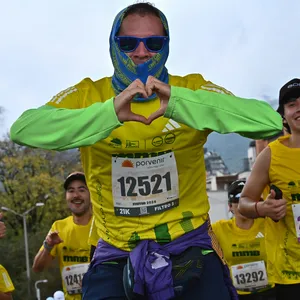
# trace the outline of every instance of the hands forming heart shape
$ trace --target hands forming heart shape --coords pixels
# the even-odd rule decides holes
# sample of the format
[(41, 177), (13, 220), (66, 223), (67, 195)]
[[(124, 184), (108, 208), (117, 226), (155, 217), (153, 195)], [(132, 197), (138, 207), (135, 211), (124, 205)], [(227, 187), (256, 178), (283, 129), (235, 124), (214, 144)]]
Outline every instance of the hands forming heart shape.
[[(120, 122), (135, 121), (150, 125), (152, 121), (164, 115), (169, 101), (171, 90), (171, 86), (159, 80), (152, 76), (149, 76), (145, 85), (143, 83), (141, 80), (137, 79), (130, 84), (125, 90), (115, 97), (114, 101), (114, 105), (117, 116)], [(147, 98), (154, 93), (160, 98), (160, 107), (157, 111), (153, 113), (147, 118), (141, 115), (136, 114), (132, 112), (131, 107), (131, 103), (134, 97), (138, 94), (146, 98)]]

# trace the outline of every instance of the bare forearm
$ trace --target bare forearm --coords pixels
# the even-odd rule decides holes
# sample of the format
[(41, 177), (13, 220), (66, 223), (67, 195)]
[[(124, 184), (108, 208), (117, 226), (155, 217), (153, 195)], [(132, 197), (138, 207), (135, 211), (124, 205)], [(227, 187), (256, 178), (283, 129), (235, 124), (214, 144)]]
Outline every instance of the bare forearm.
[(245, 216), (245, 217), (254, 219), (256, 218), (263, 217), (262, 206), (261, 208), (262, 202), (256, 202), (256, 201), (246, 197), (242, 197), (239, 202), (239, 204), (238, 208), (240, 213)]
[(34, 272), (41, 272), (50, 265), (51, 262), (53, 258), (48, 250), (44, 249), (40, 251), (39, 251), (34, 260), (34, 262), (32, 268)]

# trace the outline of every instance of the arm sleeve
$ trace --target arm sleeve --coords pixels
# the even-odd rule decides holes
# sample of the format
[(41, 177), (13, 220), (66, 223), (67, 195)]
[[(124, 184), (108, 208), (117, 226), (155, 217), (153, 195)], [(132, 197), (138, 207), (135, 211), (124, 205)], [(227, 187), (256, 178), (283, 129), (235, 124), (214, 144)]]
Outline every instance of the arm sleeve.
[(86, 108), (71, 109), (65, 108), (59, 108), (48, 105), (43, 106), (37, 109), (31, 109), (24, 112), (20, 117), (12, 126), (10, 132), (11, 139), (18, 144), (52, 150), (64, 150), (91, 145), (107, 137), (113, 130), (121, 125), (115, 113), (115, 112), (112, 98), (103, 103), (96, 103)]
[[(10, 131), (11, 139), (18, 144), (51, 150), (64, 150), (92, 145), (101, 140), (106, 138), (114, 129), (122, 125), (119, 121), (116, 115), (113, 103), (113, 98), (106, 100), (101, 96), (94, 82), (90, 78), (86, 78), (77, 84), (62, 91), (56, 95), (45, 105), (39, 108), (25, 111), (12, 126)], [(98, 99), (97, 103), (91, 104), (90, 99)]]
[(186, 88), (172, 86), (170, 100), (165, 115), (167, 117), (196, 129), (201, 130), (210, 130), (225, 134), (226, 133), (237, 133), (243, 136), (254, 139), (264, 139), (268, 137), (273, 136), (282, 130), (282, 120), (280, 115), (266, 102), (253, 99), (245, 99), (226, 94), (222, 94), (201, 90), (194, 91)]
[(4, 267), (0, 265), (0, 291), (4, 293), (13, 292), (15, 289), (11, 279), (8, 273)]

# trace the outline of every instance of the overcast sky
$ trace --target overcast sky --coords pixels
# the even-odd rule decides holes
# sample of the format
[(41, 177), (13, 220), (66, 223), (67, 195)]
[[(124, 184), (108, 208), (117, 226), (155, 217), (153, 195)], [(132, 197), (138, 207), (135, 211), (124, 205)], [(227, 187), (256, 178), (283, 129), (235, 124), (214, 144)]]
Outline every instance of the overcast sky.
[[(249, 1), (235, 0), (152, 0), (154, 4), (166, 14), (170, 25), (171, 47), (167, 68), (171, 74), (180, 75), (191, 73), (201, 73), (205, 78), (230, 90), (238, 96), (266, 99), (277, 99), (279, 88), (288, 80), (300, 76), (300, 60), (299, 56), (300, 42), (300, 0), (253, 0)], [(128, 0), (16, 0), (6, 1), (2, 0), (0, 14), (0, 105), (5, 108), (4, 120), (0, 133), (6, 132), (13, 122), (24, 110), (43, 105), (55, 94), (87, 77), (95, 80), (113, 73), (108, 47), (108, 38), (114, 16), (124, 7), (135, 2)]]

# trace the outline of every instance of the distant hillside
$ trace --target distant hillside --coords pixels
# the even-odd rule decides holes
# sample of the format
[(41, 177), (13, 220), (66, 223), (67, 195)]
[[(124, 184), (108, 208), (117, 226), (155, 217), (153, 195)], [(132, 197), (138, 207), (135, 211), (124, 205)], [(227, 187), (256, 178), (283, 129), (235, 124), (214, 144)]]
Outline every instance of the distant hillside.
[(236, 134), (223, 134), (211, 133), (205, 146), (209, 150), (214, 151), (220, 154), (228, 168), (231, 173), (240, 172), (244, 170), (244, 158), (247, 158), (247, 153), (249, 145), (251, 141), (250, 139), (244, 138)]

